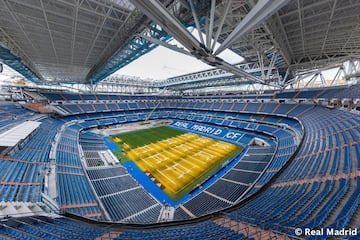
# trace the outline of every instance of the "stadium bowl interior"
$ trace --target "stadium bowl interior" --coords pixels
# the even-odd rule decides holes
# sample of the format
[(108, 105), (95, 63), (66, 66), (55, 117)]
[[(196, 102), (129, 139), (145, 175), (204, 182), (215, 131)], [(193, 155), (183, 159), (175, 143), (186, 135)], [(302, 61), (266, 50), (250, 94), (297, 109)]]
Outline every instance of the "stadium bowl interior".
[[(191, 0), (149, 1), (131, 0), (45, 1), (39, 0), (27, 1), (7, 0), (0, 3), (0, 239), (313, 239), (342, 238), (359, 240), (360, 216), (360, 49), (360, 3), (348, 0), (210, 1)], [(172, 76), (165, 79), (147, 79), (120, 75), (118, 71), (156, 50), (158, 45), (194, 57), (213, 67), (206, 70)], [(241, 57), (241, 61), (231, 65), (221, 54), (226, 48)], [(183, 47), (173, 45), (176, 39)]]

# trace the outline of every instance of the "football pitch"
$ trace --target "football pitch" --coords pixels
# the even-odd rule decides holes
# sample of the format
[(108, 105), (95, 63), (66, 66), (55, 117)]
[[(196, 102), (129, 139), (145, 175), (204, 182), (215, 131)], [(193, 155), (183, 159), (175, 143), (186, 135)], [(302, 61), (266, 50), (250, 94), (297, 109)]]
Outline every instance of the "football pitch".
[(177, 201), (198, 186), (208, 177), (222, 166), (222, 164), (240, 152), (243, 148), (239, 146), (183, 131), (168, 127), (157, 127), (149, 129), (142, 130), (111, 136), (112, 140), (122, 149), (116, 153), (118, 158), (124, 157), (132, 161), (156, 183), (172, 200)]

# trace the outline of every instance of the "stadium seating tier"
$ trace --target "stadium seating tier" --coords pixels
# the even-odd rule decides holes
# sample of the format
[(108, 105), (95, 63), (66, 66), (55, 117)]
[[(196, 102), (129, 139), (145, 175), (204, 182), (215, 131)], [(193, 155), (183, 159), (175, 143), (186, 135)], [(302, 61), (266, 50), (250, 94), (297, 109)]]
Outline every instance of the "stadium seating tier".
[[(195, 99), (183, 99), (175, 97), (153, 99), (148, 96), (149, 102), (140, 97), (120, 96), (100, 96), (102, 100), (116, 99), (117, 102), (109, 102), (98, 104), (92, 102), (96, 97), (90, 95), (56, 94), (46, 94), (50, 101), (64, 101), (57, 106), (72, 114), (59, 120), (50, 118), (42, 120), (45, 126), (52, 130), (45, 134), (45, 138), (37, 138), (37, 134), (21, 149), (11, 152), (11, 158), (20, 160), (15, 161), (5, 158), (0, 161), (2, 174), (1, 196), (3, 201), (39, 201), (40, 187), (33, 189), (31, 185), (27, 187), (5, 184), (9, 182), (42, 182), (41, 176), (35, 174), (42, 170), (40, 162), (49, 163), (49, 156), (43, 152), (48, 151), (57, 132), (64, 123), (73, 120), (82, 120), (82, 122), (65, 127), (60, 137), (56, 154), (57, 176), (60, 192), (58, 203), (68, 211), (79, 215), (90, 216), (102, 212), (85, 176), (89, 176), (92, 183), (96, 182), (95, 192), (100, 196), (110, 194), (104, 202), (112, 207), (118, 204), (122, 204), (123, 213), (114, 210), (110, 215), (119, 220), (131, 216), (127, 220), (144, 223), (143, 218), (148, 218), (157, 221), (161, 205), (152, 199), (141, 201), (137, 198), (144, 189), (132, 185), (120, 184), (116, 181), (108, 185), (101, 184), (112, 173), (102, 170), (94, 162), (93, 168), (83, 172), (78, 150), (79, 134), (82, 130), (93, 127), (145, 120), (150, 111), (155, 105), (153, 100), (162, 102), (152, 114), (151, 119), (179, 119), (210, 124), (217, 126), (243, 128), (253, 132), (270, 134), (277, 139), (276, 151), (266, 172), (260, 176), (257, 183), (247, 196), (256, 195), (222, 217), (232, 222), (257, 225), (261, 232), (270, 229), (291, 235), (295, 227), (358, 227), (354, 218), (359, 202), (360, 130), (360, 118), (358, 114), (337, 109), (330, 109), (309, 103), (300, 104), (296, 103), (258, 102), (245, 103), (239, 102), (228, 103), (217, 97), (215, 102), (208, 102)], [(209, 213), (209, 209), (222, 209), (230, 206), (244, 190), (241, 186), (251, 183), (257, 177), (268, 161), (271, 151), (253, 155), (257, 151), (249, 149), (248, 155), (219, 181), (175, 211), (174, 220), (184, 220)], [(228, 227), (217, 224), (215, 218), (198, 223), (175, 228), (161, 227), (151, 231), (127, 230), (119, 235), (119, 239), (158, 238), (160, 234), (166, 238), (175, 238), (189, 231), (189, 238), (216, 238), (241, 239), (244, 235), (240, 232), (235, 232)], [(2, 223), (0, 236), (24, 237), (28, 236), (49, 237), (53, 234), (60, 236), (64, 231), (58, 224), (64, 220), (48, 219), (37, 220), (18, 219)], [(357, 87), (350, 89), (345, 88), (335, 91), (328, 89), (324, 90), (277, 94), (278, 98), (316, 98), (345, 97), (345, 93), (353, 93), (357, 97)], [(95, 145), (93, 140), (97, 138), (89, 134), (82, 138), (82, 145), (87, 149), (89, 158), (97, 159), (90, 149), (104, 150), (104, 146)], [(120, 192), (133, 187), (134, 195), (119, 195), (117, 200), (111, 199), (114, 191)], [(226, 180), (242, 183), (233, 186), (231, 193), (224, 185)], [(97, 236), (110, 231), (95, 227), (93, 231)], [(137, 208), (124, 207), (127, 202), (141, 202)], [(304, 133), (304, 140), (297, 151), (297, 137)], [(138, 213), (142, 209), (147, 209), (147, 214)], [(70, 103), (73, 101), (88, 101), (83, 103)], [(50, 225), (45, 230), (41, 224)], [(125, 99), (133, 103), (120, 102)], [(290, 127), (293, 131), (286, 130), (286, 126)], [(276, 179), (271, 180), (274, 175), (278, 175)], [(78, 224), (82, 228), (86, 225)]]

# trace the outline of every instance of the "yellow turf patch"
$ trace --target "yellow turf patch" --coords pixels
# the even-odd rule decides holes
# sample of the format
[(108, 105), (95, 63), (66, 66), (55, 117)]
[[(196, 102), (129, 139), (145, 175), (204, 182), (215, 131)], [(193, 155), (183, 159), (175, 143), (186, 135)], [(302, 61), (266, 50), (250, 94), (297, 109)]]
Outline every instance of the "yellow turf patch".
[(187, 133), (163, 140), (127, 151), (127, 156), (135, 162), (141, 170), (148, 174), (152, 178), (156, 181), (158, 185), (162, 187), (164, 192), (168, 194), (172, 199), (177, 199), (190, 191), (195, 187), (194, 184), (207, 177), (210, 172), (219, 167), (235, 152), (239, 150), (238, 146), (190, 133)]

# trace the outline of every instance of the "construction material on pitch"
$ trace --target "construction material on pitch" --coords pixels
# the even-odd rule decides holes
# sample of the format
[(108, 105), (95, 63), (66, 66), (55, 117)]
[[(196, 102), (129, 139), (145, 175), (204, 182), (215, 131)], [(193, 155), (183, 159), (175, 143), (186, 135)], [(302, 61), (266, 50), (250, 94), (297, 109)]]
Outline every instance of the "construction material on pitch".
[(201, 186), (200, 184), (214, 173), (225, 163), (242, 150), (242, 147), (213, 139), (167, 127), (160, 127), (112, 136), (113, 141), (121, 146), (123, 155), (127, 158), (133, 160), (138, 167), (144, 172), (171, 198), (175, 201), (180, 199), (195, 188)]

